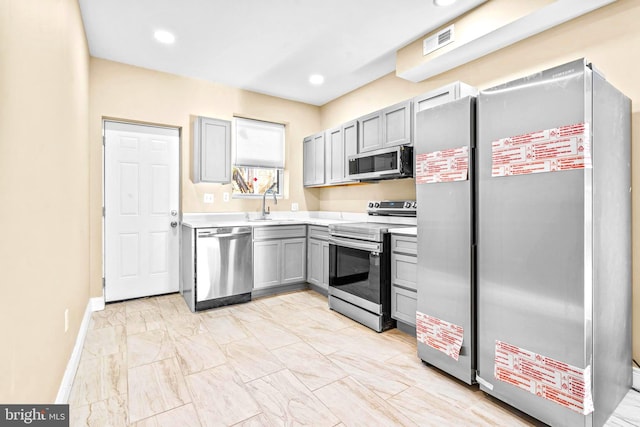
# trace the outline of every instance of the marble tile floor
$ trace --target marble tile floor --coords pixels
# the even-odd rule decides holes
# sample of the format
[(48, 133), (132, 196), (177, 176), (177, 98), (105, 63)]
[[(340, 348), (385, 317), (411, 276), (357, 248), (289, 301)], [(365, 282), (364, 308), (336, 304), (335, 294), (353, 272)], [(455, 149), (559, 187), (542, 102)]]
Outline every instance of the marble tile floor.
[[(415, 339), (395, 329), (378, 334), (327, 308), (326, 298), (312, 291), (302, 291), (257, 299), (251, 302), (192, 314), (179, 294), (148, 298), (107, 305), (104, 311), (93, 313), (70, 398), (71, 426), (156, 427), (319, 425), (324, 426), (537, 426), (535, 420), (482, 393), (477, 387), (469, 387), (424, 364), (417, 358)], [(631, 391), (607, 426), (640, 426), (640, 393)]]

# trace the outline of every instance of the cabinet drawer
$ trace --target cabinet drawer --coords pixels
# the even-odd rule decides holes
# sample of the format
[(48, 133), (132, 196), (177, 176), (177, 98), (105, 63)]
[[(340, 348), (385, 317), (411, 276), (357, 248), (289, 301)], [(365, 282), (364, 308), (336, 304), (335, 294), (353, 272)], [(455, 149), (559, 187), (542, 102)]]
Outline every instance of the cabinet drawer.
[(395, 286), (391, 286), (391, 317), (395, 319), (414, 326), (416, 325), (417, 292)]
[(391, 242), (392, 252), (397, 253), (401, 253), (408, 254), (417, 255), (417, 237), (414, 236), (396, 235), (395, 234), (391, 236)]
[(417, 289), (417, 257), (399, 254), (392, 254), (391, 259), (392, 263), (391, 270), (392, 276), (391, 280), (392, 284), (395, 284), (415, 290)]
[(329, 237), (329, 234), (328, 227), (324, 226), (320, 226), (310, 225), (308, 227), (308, 237), (322, 240), (326, 241)]
[(276, 226), (256, 227), (253, 231), (253, 236), (254, 240), (259, 240), (278, 239), (287, 238), (306, 237), (306, 225), (288, 225), (286, 226)]

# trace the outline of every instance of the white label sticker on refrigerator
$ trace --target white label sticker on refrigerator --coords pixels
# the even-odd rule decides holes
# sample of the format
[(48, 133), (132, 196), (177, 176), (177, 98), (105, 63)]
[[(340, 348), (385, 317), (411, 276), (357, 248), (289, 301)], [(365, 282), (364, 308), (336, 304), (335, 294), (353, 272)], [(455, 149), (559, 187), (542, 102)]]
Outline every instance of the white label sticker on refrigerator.
[(581, 123), (534, 132), (527, 134), (504, 138), (492, 142), (492, 177), (496, 177), (560, 171), (578, 169), (587, 169), (592, 167), (588, 123)]
[(590, 366), (582, 369), (501, 341), (496, 340), (494, 374), (496, 379), (510, 384), (565, 407), (585, 415), (591, 413), (594, 409), (591, 391), (591, 377)]
[(418, 341), (444, 353), (458, 361), (463, 340), (463, 328), (459, 326), (417, 311), (416, 314), (416, 336)]
[(416, 167), (415, 176), (416, 184), (436, 183), (441, 182), (464, 181), (468, 179), (468, 145), (463, 147), (418, 154), (416, 156)]

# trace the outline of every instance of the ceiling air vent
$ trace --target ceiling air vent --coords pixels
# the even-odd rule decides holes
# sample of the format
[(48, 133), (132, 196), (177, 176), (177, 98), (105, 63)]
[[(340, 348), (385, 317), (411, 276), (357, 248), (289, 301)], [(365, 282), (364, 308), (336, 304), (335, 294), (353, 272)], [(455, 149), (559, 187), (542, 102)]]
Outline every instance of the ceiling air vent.
[(450, 26), (427, 38), (423, 42), (423, 55), (427, 55), (436, 50), (453, 42), (454, 40), (454, 25), (450, 25)]

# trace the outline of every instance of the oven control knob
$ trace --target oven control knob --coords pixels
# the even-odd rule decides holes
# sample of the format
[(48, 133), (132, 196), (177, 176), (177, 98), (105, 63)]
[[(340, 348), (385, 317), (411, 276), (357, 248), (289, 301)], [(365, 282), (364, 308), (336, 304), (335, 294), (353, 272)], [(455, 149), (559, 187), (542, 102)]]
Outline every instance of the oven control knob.
[(375, 202), (374, 206), (375, 208), (379, 208), (380, 206), (381, 205), (377, 202)]
[(415, 209), (417, 209), (417, 202), (413, 202), (412, 207)]
[(373, 208), (374, 205), (373, 202), (369, 202), (368, 205), (369, 208)]
[(411, 208), (411, 202), (405, 202), (404, 204), (404, 208), (407, 209)]

